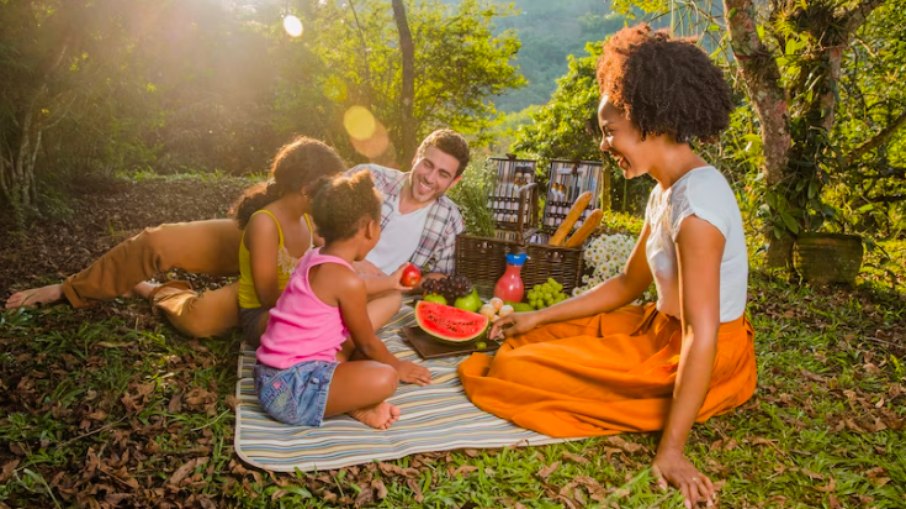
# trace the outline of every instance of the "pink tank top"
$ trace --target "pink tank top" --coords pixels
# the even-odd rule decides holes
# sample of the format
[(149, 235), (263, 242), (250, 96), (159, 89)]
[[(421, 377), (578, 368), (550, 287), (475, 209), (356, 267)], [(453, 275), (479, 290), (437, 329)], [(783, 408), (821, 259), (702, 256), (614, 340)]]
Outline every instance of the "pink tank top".
[(349, 333), (342, 319), (339, 307), (327, 305), (314, 294), (309, 283), (309, 271), (312, 267), (326, 263), (337, 263), (353, 270), (352, 266), (341, 258), (329, 255), (320, 255), (320, 249), (310, 249), (299, 262), (286, 287), (276, 304), (271, 310), (267, 328), (262, 336), (256, 355), (259, 363), (278, 369), (286, 369), (300, 362), (313, 360), (334, 361)]

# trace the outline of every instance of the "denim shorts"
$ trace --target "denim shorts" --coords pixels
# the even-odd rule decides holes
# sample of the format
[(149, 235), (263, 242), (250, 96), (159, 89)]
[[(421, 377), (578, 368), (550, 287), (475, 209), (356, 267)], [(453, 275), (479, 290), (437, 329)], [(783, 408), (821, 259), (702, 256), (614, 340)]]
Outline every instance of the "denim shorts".
[(310, 426), (320, 426), (324, 418), (330, 382), (338, 363), (318, 360), (301, 362), (283, 370), (259, 364), (254, 367), (255, 384), (259, 402), (268, 415), (281, 422), (293, 425)]

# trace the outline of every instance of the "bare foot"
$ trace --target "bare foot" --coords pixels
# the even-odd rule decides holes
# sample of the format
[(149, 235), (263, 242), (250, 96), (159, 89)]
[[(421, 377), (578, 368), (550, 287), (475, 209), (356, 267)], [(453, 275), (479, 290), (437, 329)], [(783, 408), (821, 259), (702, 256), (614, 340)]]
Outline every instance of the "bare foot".
[(385, 430), (398, 420), (400, 413), (399, 408), (385, 401), (374, 406), (349, 412), (352, 417), (376, 429)]
[(161, 284), (157, 283), (153, 283), (149, 281), (144, 281), (139, 283), (132, 288), (131, 294), (136, 295), (145, 299), (149, 299), (154, 290), (158, 288)]
[(62, 299), (62, 288), (61, 284), (54, 284), (41, 287), (24, 290), (11, 295), (5, 304), (6, 309), (13, 309), (21, 307), (33, 307), (37, 305), (47, 304), (56, 302)]

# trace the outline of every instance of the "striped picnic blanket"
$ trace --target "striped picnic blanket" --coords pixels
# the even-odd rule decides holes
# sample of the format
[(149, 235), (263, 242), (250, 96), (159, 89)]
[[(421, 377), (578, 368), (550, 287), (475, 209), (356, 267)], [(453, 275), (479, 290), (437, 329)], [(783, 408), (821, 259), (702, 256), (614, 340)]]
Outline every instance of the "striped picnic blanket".
[(389, 460), (420, 452), (439, 451), (466, 448), (481, 448), (548, 444), (563, 441), (520, 428), (480, 410), (465, 397), (456, 372), (457, 366), (465, 357), (453, 357), (423, 361), (400, 337), (400, 329), (414, 322), (412, 307), (405, 306), (378, 334), (391, 351), (400, 358), (420, 362), (430, 369), (434, 382), (425, 388), (403, 383), (389, 401), (401, 409), (400, 419), (387, 431), (375, 430), (347, 416), (328, 419), (318, 428), (286, 425), (273, 420), (262, 411), (257, 402), (252, 371), (255, 361), (254, 350), (243, 348), (239, 361), (239, 380), (235, 391), (238, 399), (234, 445), (239, 457), (253, 466), (272, 471), (304, 471), (333, 469), (375, 461)]

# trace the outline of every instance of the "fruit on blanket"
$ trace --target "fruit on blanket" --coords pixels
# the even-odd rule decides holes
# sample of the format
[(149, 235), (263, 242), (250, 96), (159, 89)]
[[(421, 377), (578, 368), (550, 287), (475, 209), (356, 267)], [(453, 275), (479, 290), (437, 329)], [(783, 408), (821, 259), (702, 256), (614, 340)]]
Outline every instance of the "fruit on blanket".
[(511, 305), (516, 312), (527, 312), (535, 310), (530, 304), (523, 302), (508, 302), (505, 304)]
[(563, 292), (563, 285), (552, 278), (548, 278), (546, 282), (534, 286), (527, 292), (526, 297), (529, 304), (536, 309), (541, 309), (560, 302), (568, 298), (567, 294)]
[(489, 304), (493, 306), (495, 312), (499, 311), (504, 304), (503, 300), (497, 297), (494, 297), (489, 300)]
[(448, 302), (454, 302), (457, 298), (465, 296), (471, 292), (473, 288), (471, 281), (465, 276), (460, 274), (454, 274), (454, 275), (437, 278), (431, 278), (427, 279), (423, 282), (421, 287), (424, 292), (429, 293), (436, 293), (444, 296)]
[(514, 312), (514, 308), (512, 305), (506, 304), (499, 309), (498, 313), (501, 318), (509, 315), (513, 313)]
[(477, 292), (474, 288), (472, 292), (465, 296), (456, 299), (453, 305), (457, 308), (473, 312), (478, 311), (482, 306), (482, 301)]
[(480, 314), (487, 317), (490, 321), (496, 318), (496, 311), (492, 304), (488, 303), (481, 306), (479, 310)]
[(400, 282), (403, 286), (411, 288), (417, 286), (420, 282), (422, 277), (420, 269), (415, 264), (408, 262), (404, 268), (401, 275)]
[(416, 304), (415, 317), (418, 325), (421, 329), (441, 342), (456, 344), (469, 342), (483, 335), (490, 321), (486, 316), (476, 313), (441, 304), (428, 302), (421, 300)]
[(442, 295), (434, 293), (425, 294), (422, 299), (425, 301), (440, 304), (446, 305), (447, 303), (446, 299)]

